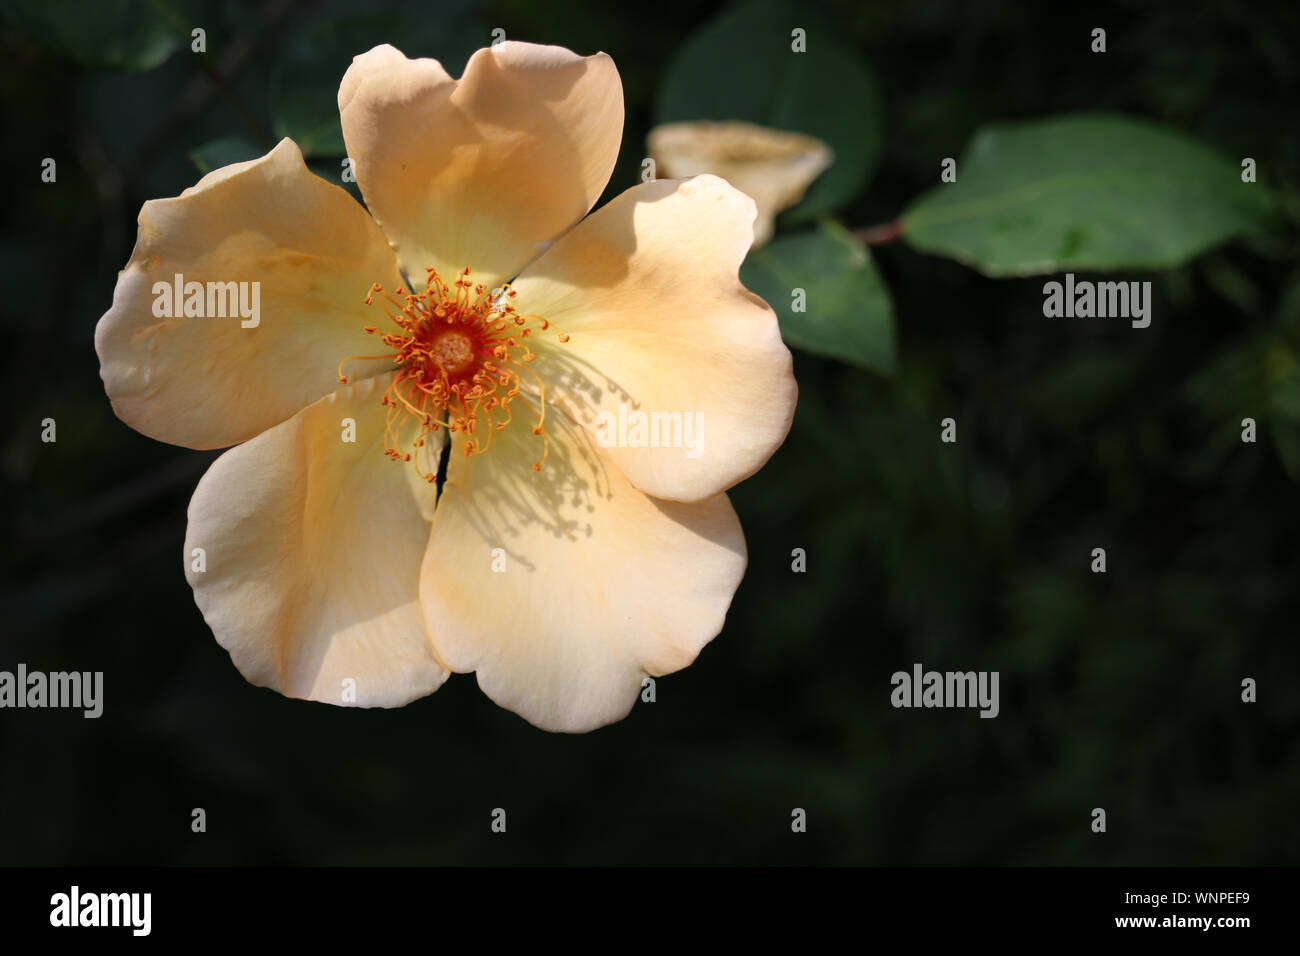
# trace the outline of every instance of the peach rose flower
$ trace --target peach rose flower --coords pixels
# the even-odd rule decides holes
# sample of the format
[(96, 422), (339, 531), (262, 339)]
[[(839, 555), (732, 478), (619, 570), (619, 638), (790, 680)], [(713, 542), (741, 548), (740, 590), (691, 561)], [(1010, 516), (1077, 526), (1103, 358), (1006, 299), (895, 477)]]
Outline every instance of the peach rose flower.
[(543, 729), (579, 733), (623, 718), (635, 703), (644, 679), (685, 668), (719, 631), (747, 561), (743, 534), (724, 490), (755, 472), (782, 442), (792, 421), (797, 388), (773, 310), (739, 283), (738, 269), (753, 239), (754, 202), (714, 176), (639, 184), (588, 216), (613, 170), (623, 127), (622, 86), (610, 57), (506, 41), (475, 53), (458, 81), (431, 59), (411, 60), (387, 44), (355, 57), (337, 98), (350, 162), (369, 213), (343, 189), (308, 172), (298, 147), (286, 138), (262, 158), (215, 170), (177, 197), (144, 203), (135, 248), (94, 336), (103, 380), (117, 416), (157, 440), (197, 449), (229, 448), (200, 480), (189, 508), (184, 562), (201, 614), (246, 680), (290, 697), (392, 708), (431, 693), (453, 672), (474, 672), (488, 697)]

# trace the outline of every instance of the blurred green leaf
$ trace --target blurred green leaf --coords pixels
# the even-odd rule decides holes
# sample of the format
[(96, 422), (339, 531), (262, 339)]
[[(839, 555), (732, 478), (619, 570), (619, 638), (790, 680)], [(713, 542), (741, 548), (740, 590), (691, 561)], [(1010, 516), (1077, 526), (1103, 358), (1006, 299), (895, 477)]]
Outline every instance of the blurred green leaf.
[(189, 156), (202, 175), (231, 164), (259, 158), (267, 152), (265, 148), (245, 137), (233, 136), (213, 140), (189, 152)]
[(298, 40), (278, 64), (272, 78), (270, 100), (275, 135), (294, 139), (306, 157), (345, 155), (337, 98), (339, 84), (354, 56), (390, 39), (395, 25), (392, 17), (364, 16), (328, 19), (317, 23)]
[(1271, 423), (1269, 428), (1276, 451), (1285, 471), (1293, 481), (1300, 482), (1300, 423), (1278, 420)]
[(1029, 381), (1025, 388), (1025, 400), (1032, 409), (1045, 420), (1059, 427), (1075, 427), (1096, 417), (1131, 395), (1134, 387), (1139, 384), (1143, 355), (1135, 351), (1105, 351), (1090, 349), (1067, 354), (1060, 361)]
[[(808, 221), (847, 202), (861, 190), (876, 165), (881, 143), (881, 106), (875, 80), (862, 60), (836, 40), (832, 29), (815, 21), (805, 8), (796, 9), (778, 0), (753, 0), (725, 11), (688, 38), (666, 71), (657, 98), (657, 123), (697, 120), (742, 120), (771, 128), (807, 133), (827, 143), (836, 153), (832, 166), (811, 186), (801, 203), (786, 215), (792, 221)], [(806, 52), (792, 51), (792, 31), (797, 27), (806, 30)]]
[(1242, 342), (1222, 351), (1185, 382), (1184, 391), (1203, 417), (1235, 441), (1242, 419), (1250, 417), (1257, 419), (1263, 441), (1265, 435), (1270, 436), (1284, 469), (1293, 480), (1300, 481), (1300, 349), (1290, 340), (1286, 321), (1296, 301), (1284, 295), (1277, 323), (1251, 335)]
[(1261, 306), (1261, 296), (1258, 288), (1246, 272), (1236, 266), (1225, 256), (1208, 256), (1198, 266), (1208, 286), (1220, 297), (1244, 313), (1249, 314), (1257, 313)]
[(421, 1), (403, 0), (382, 13), (335, 16), (318, 21), (297, 40), (279, 62), (272, 76), (270, 102), (276, 136), (293, 138), (307, 157), (342, 158), (346, 153), (339, 115), (337, 98), (340, 82), (355, 57), (380, 44), (393, 44), (410, 58), (430, 56), (439, 60), (452, 76), (457, 75), (470, 53), (491, 41), (490, 31), (478, 21), (474, 4), (453, 0), (440, 4), (438, 17), (430, 17)]
[[(866, 247), (837, 223), (826, 221), (811, 231), (782, 236), (750, 253), (742, 267), (740, 276), (746, 286), (769, 302), (777, 314), (786, 343), (819, 355), (844, 361), (890, 375), (895, 369), (895, 338), (892, 300)], [(794, 289), (804, 289), (806, 311), (793, 311)]]
[(991, 127), (978, 131), (957, 164), (957, 182), (938, 186), (913, 203), (901, 217), (904, 239), (922, 251), (958, 259), (993, 277), (1075, 270), (1170, 268), (1228, 239), (1256, 230), (1271, 217), (1274, 203), (1264, 185), (1242, 183), (1239, 164), (1188, 138), (1148, 123), (1117, 115), (1079, 114)]
[(1265, 373), (1271, 390), (1273, 410), (1279, 415), (1295, 423), (1300, 423), (1300, 355), (1286, 342), (1280, 339), (1272, 343), (1265, 359)]
[(94, 3), (70, 3), (57, 0), (6, 0), (2, 14), (4, 18), (54, 51), (84, 64), (123, 71), (147, 71), (160, 65), (181, 46), (188, 48), (195, 27), (211, 28), (209, 20), (210, 5), (204, 0), (98, 0)]
[(356, 56), (377, 45), (390, 42), (396, 37), (411, 37), (414, 31), (413, 24), (399, 14), (336, 17), (319, 21), (298, 40), (278, 64), (271, 83), (271, 108), (276, 136), (293, 138), (307, 157), (342, 157), (347, 153), (342, 134), (337, 98), (340, 81)]

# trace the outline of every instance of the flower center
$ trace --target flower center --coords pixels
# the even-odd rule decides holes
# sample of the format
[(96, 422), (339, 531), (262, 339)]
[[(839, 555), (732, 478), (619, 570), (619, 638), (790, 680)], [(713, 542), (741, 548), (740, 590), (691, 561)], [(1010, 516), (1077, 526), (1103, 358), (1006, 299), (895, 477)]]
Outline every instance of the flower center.
[(474, 361), (473, 342), (468, 336), (459, 332), (450, 330), (443, 333), (433, 340), (431, 352), (438, 365), (450, 375), (456, 375), (468, 368)]
[[(399, 370), (380, 402), (388, 408), (384, 452), (394, 460), (413, 461), (420, 476), (431, 482), (436, 481), (436, 467), (425, 473), (419, 459), (426, 435), (440, 428), (462, 436), (466, 456), (485, 452), (494, 432), (502, 430), (513, 420), (511, 401), (519, 400), (536, 418), (531, 431), (543, 439), (542, 459), (532, 465), (539, 472), (550, 447), (544, 431), (545, 386), (526, 364), (535, 358), (525, 341), (536, 327), (547, 331), (551, 323), (537, 315), (520, 316), (509, 302), (517, 293), (507, 285), (490, 293), (483, 284), (473, 284), (467, 267), (449, 287), (433, 268), (429, 268), (424, 291), (418, 294), (397, 287), (391, 295), (375, 282), (364, 301), (368, 306), (377, 300), (397, 329), (386, 333), (370, 325), (362, 329), (368, 334), (378, 334), (390, 353), (370, 356), (349, 356), (339, 364), (339, 382), (348, 383), (341, 368), (348, 360), (392, 359)], [(420, 425), (419, 433), (403, 450), (400, 437), (408, 418), (413, 417)], [(521, 391), (521, 372), (536, 382), (536, 395)], [(567, 342), (569, 336), (556, 332), (560, 342)]]

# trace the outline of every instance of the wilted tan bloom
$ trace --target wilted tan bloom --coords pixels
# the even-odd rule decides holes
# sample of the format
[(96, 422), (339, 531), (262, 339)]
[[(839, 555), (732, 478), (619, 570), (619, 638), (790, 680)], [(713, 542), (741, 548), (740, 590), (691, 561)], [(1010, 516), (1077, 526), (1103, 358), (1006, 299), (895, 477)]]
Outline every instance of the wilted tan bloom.
[(824, 142), (804, 134), (772, 129), (750, 123), (701, 121), (664, 124), (653, 129), (647, 139), (649, 154), (655, 162), (656, 174), (664, 178), (682, 178), (708, 173), (721, 177), (752, 198), (758, 207), (754, 226), (754, 245), (761, 245), (771, 237), (775, 216), (801, 199), (809, 186), (833, 162), (833, 152)]

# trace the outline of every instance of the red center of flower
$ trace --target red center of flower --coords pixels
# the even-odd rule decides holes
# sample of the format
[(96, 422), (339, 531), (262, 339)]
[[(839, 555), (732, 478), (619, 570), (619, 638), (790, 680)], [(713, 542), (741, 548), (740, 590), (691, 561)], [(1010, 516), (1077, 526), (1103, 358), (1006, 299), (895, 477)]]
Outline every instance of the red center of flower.
[[(546, 331), (551, 323), (538, 316), (519, 316), (510, 302), (517, 293), (507, 285), (490, 293), (483, 284), (472, 284), (467, 267), (449, 287), (431, 267), (423, 293), (406, 293), (400, 285), (391, 296), (376, 282), (364, 302), (372, 305), (377, 292), (381, 306), (397, 329), (388, 333), (367, 325), (366, 334), (378, 334), (391, 353), (371, 356), (348, 356), (339, 365), (339, 382), (348, 383), (341, 366), (351, 359), (393, 359), (398, 371), (381, 401), (388, 409), (385, 443), (386, 454), (395, 460), (414, 461), (417, 471), (431, 483), (437, 476), (421, 469), (418, 450), (424, 446), (426, 435), (441, 428), (462, 436), (466, 456), (485, 451), (494, 432), (504, 429), (512, 419), (511, 401), (519, 399), (536, 417), (531, 431), (543, 438), (543, 454), (532, 470), (539, 471), (550, 447), (544, 431), (545, 386), (526, 365), (535, 358), (525, 341), (537, 326)], [(414, 416), (421, 429), (405, 451), (400, 446), (403, 427)], [(522, 391), (521, 372), (532, 378), (537, 390)], [(560, 342), (567, 342), (569, 336), (557, 333)]]

